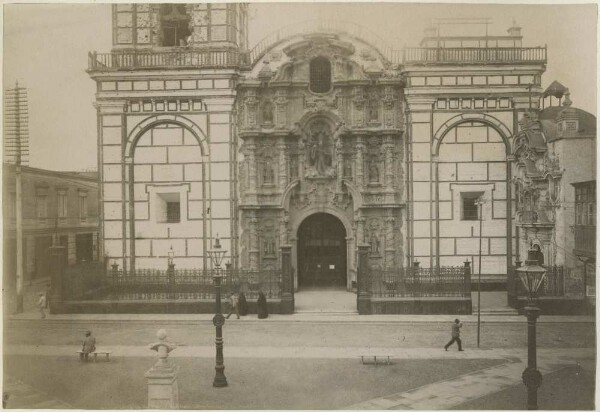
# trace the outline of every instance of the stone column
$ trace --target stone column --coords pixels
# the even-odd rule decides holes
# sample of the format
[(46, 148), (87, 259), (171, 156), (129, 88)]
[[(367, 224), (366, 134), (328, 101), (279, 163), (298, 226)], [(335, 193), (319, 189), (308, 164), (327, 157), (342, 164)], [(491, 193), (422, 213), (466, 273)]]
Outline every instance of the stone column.
[(179, 409), (179, 394), (177, 376), (179, 367), (172, 364), (168, 358), (169, 353), (177, 346), (167, 341), (167, 335), (166, 330), (162, 329), (157, 332), (158, 342), (149, 345), (149, 349), (157, 351), (158, 361), (151, 369), (146, 372), (145, 376), (147, 380), (148, 390), (148, 409)]
[(358, 246), (358, 310), (359, 314), (371, 314), (371, 304), (370, 297), (371, 299), (370, 288), (370, 278), (368, 261), (369, 245), (362, 244)]
[(393, 215), (393, 210), (389, 208), (388, 212), (388, 216), (384, 218), (385, 224), (385, 234), (386, 238), (385, 249), (385, 266), (387, 269), (391, 269), (395, 267), (396, 242), (395, 241), (395, 223), (396, 219)]
[(393, 136), (389, 135), (385, 137), (384, 145), (385, 167), (385, 187), (387, 191), (392, 191), (394, 186), (394, 155), (393, 157), (394, 141)]
[(276, 90), (275, 105), (276, 105), (275, 120), (276, 128), (281, 129), (285, 128), (287, 123), (286, 115), (287, 107), (288, 100), (286, 96), (286, 92), (284, 89)]
[(248, 192), (252, 193), (256, 192), (257, 184), (257, 178), (256, 151), (256, 144), (253, 142), (249, 142), (245, 144), (248, 167)]
[(356, 165), (355, 163), (356, 171), (356, 185), (361, 191), (364, 183), (364, 160), (365, 142), (363, 136), (358, 136), (356, 139)]
[(287, 167), (288, 163), (287, 154), (287, 146), (285, 142), (285, 138), (281, 138), (281, 139), (277, 145), (279, 157), (279, 165), (278, 180), (279, 190), (283, 191), (287, 185), (288, 177)]
[(356, 238), (357, 244), (362, 244), (364, 241), (364, 225), (366, 220), (363, 216), (361, 211), (359, 210), (356, 214)]
[(255, 211), (250, 211), (249, 226), (250, 237), (249, 254), (249, 262), (250, 270), (258, 270), (259, 266), (259, 259), (260, 249), (258, 231), (258, 221)]
[(281, 246), (282, 266), (281, 264), (282, 278), (281, 314), (290, 314), (294, 313), (294, 284), (292, 267), (291, 256), (291, 245)]
[(51, 281), (50, 302), (49, 308), (51, 314), (56, 314), (65, 313), (63, 290), (63, 279), (65, 267), (65, 260), (66, 248), (62, 246), (53, 246), (49, 248), (50, 262), (49, 269)]

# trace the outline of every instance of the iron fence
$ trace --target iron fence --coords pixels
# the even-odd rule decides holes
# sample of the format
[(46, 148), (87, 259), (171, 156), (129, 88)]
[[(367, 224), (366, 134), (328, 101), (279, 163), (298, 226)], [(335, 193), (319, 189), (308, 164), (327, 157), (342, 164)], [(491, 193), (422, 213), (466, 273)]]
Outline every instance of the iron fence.
[(214, 277), (218, 274), (221, 280), (221, 293), (224, 298), (231, 292), (244, 293), (247, 299), (257, 299), (259, 292), (263, 292), (267, 298), (281, 298), (282, 286), (281, 270), (260, 270), (256, 271), (242, 270), (224, 270), (217, 272), (216, 270), (178, 269), (172, 271), (156, 269), (138, 269), (134, 271), (112, 270), (107, 273), (99, 273), (82, 276), (70, 276), (64, 281), (70, 285), (64, 294), (67, 300), (95, 299), (122, 300), (159, 300), (163, 299), (180, 300), (212, 300), (216, 298)]
[[(546, 270), (545, 277), (538, 290), (538, 297), (584, 297), (584, 279), (574, 271), (565, 270), (563, 266), (543, 266)], [(509, 295), (521, 297), (526, 297), (527, 293), (515, 269), (508, 277), (507, 284), (507, 288)]]
[(462, 267), (419, 268), (401, 268), (386, 270), (377, 270), (371, 269), (368, 274), (369, 279), (367, 283), (371, 297), (470, 297), (470, 274)]

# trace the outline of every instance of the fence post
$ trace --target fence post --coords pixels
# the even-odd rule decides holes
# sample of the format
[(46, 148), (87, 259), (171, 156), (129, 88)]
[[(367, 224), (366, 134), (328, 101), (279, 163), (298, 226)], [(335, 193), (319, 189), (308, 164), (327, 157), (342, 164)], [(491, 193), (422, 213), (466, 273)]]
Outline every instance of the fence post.
[(464, 291), (465, 297), (470, 297), (471, 295), (471, 262), (467, 260), (464, 263)]
[(413, 297), (417, 297), (421, 295), (420, 284), (420, 278), (419, 274), (420, 266), (420, 262), (415, 260), (416, 261), (413, 261), (412, 273), (413, 283)]
[(157, 352), (158, 360), (156, 364), (144, 374), (147, 380), (148, 392), (148, 409), (179, 409), (179, 394), (177, 376), (178, 370), (178, 366), (173, 365), (168, 358), (170, 352), (177, 346), (167, 341), (167, 335), (166, 330), (162, 329), (157, 332), (158, 342), (149, 345), (149, 348)]
[(66, 248), (63, 246), (51, 246), (49, 249), (50, 260), (49, 269), (51, 281), (51, 289), (49, 310), (51, 314), (65, 313), (64, 312), (63, 280), (65, 271), (65, 260)]
[(358, 313), (362, 315), (365, 314), (371, 314), (371, 294), (369, 289), (370, 280), (369, 265), (368, 263), (369, 245), (358, 245), (358, 286), (357, 303)]
[(282, 283), (281, 306), (281, 314), (294, 314), (294, 299), (293, 290), (294, 286), (291, 257), (291, 245), (280, 246), (282, 259), (281, 261)]

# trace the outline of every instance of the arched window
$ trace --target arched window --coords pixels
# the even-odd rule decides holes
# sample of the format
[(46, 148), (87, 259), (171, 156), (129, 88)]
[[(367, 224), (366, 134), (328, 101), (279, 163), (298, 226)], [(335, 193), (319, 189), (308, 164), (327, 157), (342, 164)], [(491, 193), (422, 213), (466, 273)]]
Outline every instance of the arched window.
[(327, 58), (323, 57), (315, 57), (310, 63), (310, 90), (315, 93), (324, 93), (328, 92), (331, 88), (331, 64)]

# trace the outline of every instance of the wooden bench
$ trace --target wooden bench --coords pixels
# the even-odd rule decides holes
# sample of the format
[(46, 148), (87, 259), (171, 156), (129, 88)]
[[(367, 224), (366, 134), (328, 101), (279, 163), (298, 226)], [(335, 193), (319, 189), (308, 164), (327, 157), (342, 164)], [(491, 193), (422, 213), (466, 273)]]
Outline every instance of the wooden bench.
[[(88, 357), (92, 355), (93, 355), (93, 361), (96, 362), (97, 360), (98, 355), (105, 355), (106, 357), (106, 361), (108, 362), (110, 361), (109, 357), (111, 353), (111, 351), (93, 351), (95, 352), (88, 353)], [(82, 350), (75, 352), (79, 354), (81, 360), (83, 359), (82, 356), (84, 353)]]
[[(378, 363), (377, 357), (378, 358), (382, 359), (382, 363), (381, 364), (385, 363), (386, 365), (390, 365), (391, 363), (390, 355), (362, 355), (360, 356), (361, 360), (361, 364), (369, 364), (374, 363), (377, 367)], [(368, 358), (369, 359), (372, 358), (374, 362), (368, 362)]]

